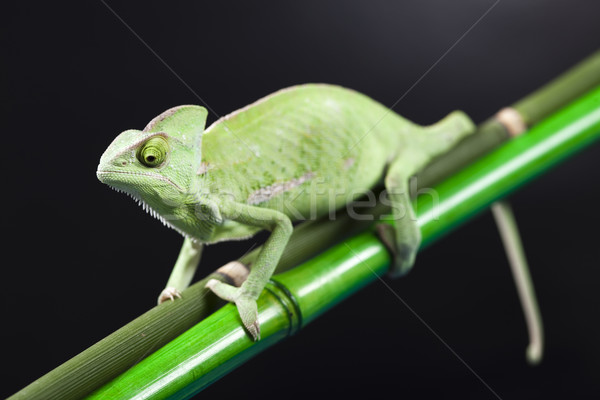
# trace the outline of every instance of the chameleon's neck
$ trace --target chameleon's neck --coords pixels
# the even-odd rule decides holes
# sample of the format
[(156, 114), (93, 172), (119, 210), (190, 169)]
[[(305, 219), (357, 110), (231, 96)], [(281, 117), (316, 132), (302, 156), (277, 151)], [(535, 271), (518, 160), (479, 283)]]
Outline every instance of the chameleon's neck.
[(211, 237), (215, 228), (219, 223), (220, 216), (215, 214), (214, 208), (209, 201), (210, 196), (200, 190), (201, 182), (195, 179), (185, 193), (181, 193), (175, 198), (155, 198), (149, 199), (146, 207), (150, 213), (166, 225), (187, 237), (200, 242), (208, 241)]
[(160, 221), (165, 225), (178, 231), (183, 234), (183, 233), (180, 227), (181, 224), (180, 219), (180, 211), (178, 210), (182, 205), (168, 199), (150, 197), (146, 198), (142, 197), (140, 204), (149, 214)]
[(173, 229), (184, 236), (199, 242), (205, 242), (210, 239), (214, 230), (217, 225), (212, 221), (208, 215), (204, 215), (204, 211), (199, 204), (185, 203), (166, 211), (164, 210), (156, 215), (152, 214), (167, 226)]

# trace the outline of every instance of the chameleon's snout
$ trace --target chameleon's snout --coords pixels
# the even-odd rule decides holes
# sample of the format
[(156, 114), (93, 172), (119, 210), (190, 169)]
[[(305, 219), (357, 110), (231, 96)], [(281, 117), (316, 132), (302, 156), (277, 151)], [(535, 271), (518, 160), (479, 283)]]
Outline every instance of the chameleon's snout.
[(96, 175), (99, 180), (103, 183), (108, 183), (109, 178), (111, 174), (115, 168), (114, 167), (108, 158), (106, 152), (102, 156), (100, 161), (97, 167)]
[(102, 156), (100, 161), (97, 167), (96, 174), (97, 178), (103, 183), (107, 183), (105, 181), (107, 169), (106, 167), (105, 156), (105, 152)]
[(111, 173), (107, 171), (103, 171), (99, 169), (96, 171), (96, 175), (99, 181), (105, 184), (109, 184), (110, 182), (110, 175)]
[(97, 177), (101, 182), (109, 185), (115, 181), (123, 180), (124, 176), (132, 166), (135, 160), (135, 151), (127, 149), (126, 142), (136, 138), (139, 131), (131, 130), (121, 133), (105, 151), (102, 155), (98, 164), (96, 173)]
[(96, 175), (98, 179), (99, 180), (104, 183), (103, 180), (102, 171), (100, 169), (100, 165), (99, 165), (96, 172)]
[(100, 164), (96, 172), (96, 175), (99, 181), (103, 183), (107, 183), (106, 180), (107, 174), (108, 176), (107, 172), (100, 169)]
[(127, 161), (121, 161), (117, 164), (115, 160), (111, 160), (109, 157), (105, 157), (106, 154), (102, 156), (97, 168), (96, 175), (99, 181), (105, 184), (111, 185), (123, 178), (123, 176), (126, 171), (124, 171), (124, 167), (127, 167)]

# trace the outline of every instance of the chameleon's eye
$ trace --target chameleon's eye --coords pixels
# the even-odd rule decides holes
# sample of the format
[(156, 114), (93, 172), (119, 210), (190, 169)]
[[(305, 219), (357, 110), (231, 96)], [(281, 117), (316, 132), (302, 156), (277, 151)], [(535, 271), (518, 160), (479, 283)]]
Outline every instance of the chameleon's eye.
[(137, 157), (140, 162), (144, 165), (151, 168), (156, 167), (160, 165), (165, 161), (169, 147), (169, 146), (165, 138), (161, 136), (154, 136), (143, 144), (140, 147), (137, 153)]

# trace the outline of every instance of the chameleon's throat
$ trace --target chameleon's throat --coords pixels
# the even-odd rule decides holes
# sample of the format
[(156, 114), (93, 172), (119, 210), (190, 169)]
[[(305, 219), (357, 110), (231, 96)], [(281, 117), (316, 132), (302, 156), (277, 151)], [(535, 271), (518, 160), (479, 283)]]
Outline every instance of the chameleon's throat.
[(195, 242), (198, 242), (198, 239), (191, 236), (187, 234), (172, 224), (166, 219), (156, 211), (137, 194), (123, 189), (118, 188), (109, 184), (108, 186), (119, 193), (123, 193), (131, 197), (135, 201), (149, 214), (153, 217), (161, 222), (165, 226), (174, 230), (183, 236)]

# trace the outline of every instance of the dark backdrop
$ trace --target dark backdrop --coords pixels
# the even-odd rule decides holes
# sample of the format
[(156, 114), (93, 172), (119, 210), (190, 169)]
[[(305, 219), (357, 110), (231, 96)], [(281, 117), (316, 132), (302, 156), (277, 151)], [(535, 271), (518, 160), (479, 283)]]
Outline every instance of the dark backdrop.
[[(2, 8), (2, 173), (4, 229), (2, 281), (2, 395), (9, 395), (150, 308), (164, 286), (182, 239), (150, 217), (129, 199), (99, 183), (94, 174), (101, 153), (120, 130), (143, 127), (153, 116), (174, 105), (200, 102), (190, 87), (221, 116), (277, 89), (302, 82), (329, 82), (357, 89), (390, 106), (402, 97), (394, 110), (422, 124), (434, 122), (453, 109), (463, 109), (478, 122), (530, 92), (594, 51), (600, 37), (599, 4), (594, 1), (499, 1), (492, 10), (493, 1), (414, 1), (192, 2), (108, 2), (118, 15), (137, 33), (137, 37), (101, 2), (12, 2)], [(600, 221), (598, 184), (600, 147), (596, 144), (511, 196), (521, 228), (546, 325), (547, 343), (544, 364), (534, 369), (525, 364), (526, 329), (502, 247), (488, 211), (423, 252), (410, 276), (388, 283), (479, 376), (504, 399), (588, 397), (598, 393), (600, 365), (597, 228)], [(434, 397), (494, 398), (493, 394), (383, 285), (376, 282), (291, 338), (264, 353), (203, 392), (208, 397), (226, 396), (303, 398), (314, 394), (408, 398)], [(248, 249), (253, 241), (212, 246), (206, 251), (199, 277)], [(140, 41), (141, 37), (171, 67), (172, 72)]]

